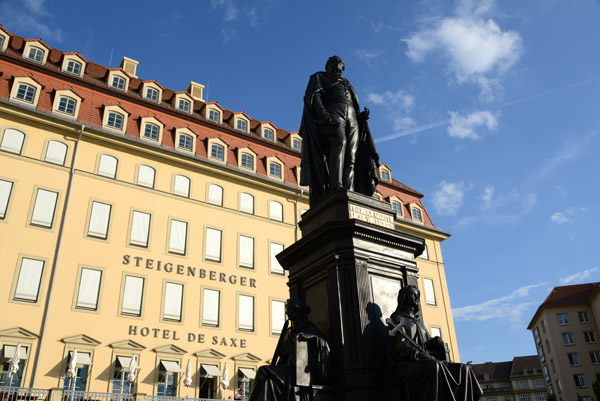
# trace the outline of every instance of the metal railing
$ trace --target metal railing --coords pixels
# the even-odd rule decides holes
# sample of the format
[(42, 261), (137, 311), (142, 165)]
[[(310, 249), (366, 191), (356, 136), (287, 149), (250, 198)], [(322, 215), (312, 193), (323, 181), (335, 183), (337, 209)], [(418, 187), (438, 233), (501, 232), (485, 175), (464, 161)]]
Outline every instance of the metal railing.
[(29, 388), (17, 387), (8, 387), (2, 386), (0, 389), (0, 401), (42, 401), (47, 399), (50, 390), (42, 389)]
[(217, 401), (217, 399), (202, 398), (182, 397), (162, 396), (158, 396), (148, 395), (145, 397), (145, 401)]
[(134, 394), (109, 393), (99, 392), (75, 391), (71, 390), (63, 391), (63, 401), (134, 401)]

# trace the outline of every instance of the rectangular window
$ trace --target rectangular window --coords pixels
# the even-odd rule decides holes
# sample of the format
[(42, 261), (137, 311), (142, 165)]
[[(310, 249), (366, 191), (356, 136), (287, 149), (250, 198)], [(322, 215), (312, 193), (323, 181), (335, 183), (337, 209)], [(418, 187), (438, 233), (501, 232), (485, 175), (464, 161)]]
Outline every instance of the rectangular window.
[(578, 353), (567, 353), (570, 365), (571, 366), (577, 366), (581, 365)]
[(580, 323), (586, 323), (590, 322), (590, 320), (589, 315), (587, 311), (581, 311), (577, 312)]
[(220, 112), (217, 111), (212, 109), (209, 109), (208, 119), (214, 122), (219, 123), (220, 123)]
[(78, 295), (76, 305), (77, 308), (92, 310), (97, 310), (97, 306), (99, 294), (102, 272), (98, 270), (83, 268), (81, 272)]
[(175, 175), (174, 182), (174, 186), (173, 193), (176, 195), (185, 197), (189, 197), (190, 187), (190, 179), (184, 176), (180, 175)]
[(254, 197), (251, 195), (247, 193), (241, 193), (240, 196), (240, 211), (245, 213), (254, 214)]
[(434, 337), (442, 337), (441, 333), (441, 329), (438, 327), (431, 327), (430, 330), (431, 336)]
[(122, 114), (114, 112), (109, 112), (108, 118), (107, 121), (107, 126), (118, 130), (122, 130), (123, 128), (124, 121), (124, 117)]
[(34, 225), (50, 228), (52, 227), (56, 203), (57, 201), (58, 193), (42, 189), (38, 189), (34, 207), (31, 219), (31, 224)]
[(544, 383), (542, 379), (534, 379), (533, 382), (533, 386), (536, 387), (544, 387)]
[(192, 137), (188, 135), (181, 134), (179, 135), (178, 146), (179, 148), (184, 150), (191, 151), (193, 150), (193, 139)]
[(246, 121), (241, 119), (237, 119), (236, 124), (236, 128), (241, 131), (246, 132), (247, 132), (247, 123)]
[(596, 351), (592, 352), (590, 352), (590, 356), (592, 364), (600, 364), (600, 352)]
[(171, 321), (181, 321), (182, 311), (183, 289), (183, 285), (174, 283), (167, 282), (165, 286), (164, 306), (163, 311), (163, 319)]
[(26, 258), (22, 258), (17, 284), (14, 296), (14, 300), (19, 300), (31, 302), (37, 302), (44, 264), (44, 261)]
[(223, 206), (223, 188), (219, 186), (214, 184), (210, 184), (209, 186), (208, 195), (208, 203), (219, 206)]
[(536, 393), (536, 401), (547, 401), (547, 394), (545, 393)]
[(169, 252), (184, 255), (186, 254), (187, 232), (187, 223), (182, 221), (175, 220), (171, 220), (170, 234), (169, 245)]
[(100, 157), (98, 169), (98, 175), (114, 179), (116, 176), (118, 161), (115, 157), (108, 155), (101, 155)]
[(184, 99), (180, 99), (178, 103), (178, 110), (188, 113), (190, 113), (191, 108), (190, 103), (188, 100)]
[(203, 325), (219, 327), (220, 294), (220, 291), (209, 289), (203, 289), (203, 309), (202, 321)]
[(10, 198), (13, 186), (13, 182), (2, 180), (0, 180), (0, 219), (4, 219), (7, 211)]
[(134, 316), (141, 316), (142, 301), (143, 297), (144, 278), (132, 276), (125, 276), (125, 281), (123, 295), (122, 314)]
[(275, 243), (270, 243), (270, 264), (271, 270), (270, 268), (271, 273), (283, 275), (284, 274), (284, 270), (275, 256), (284, 250), (284, 245)]
[(110, 217), (111, 211), (111, 205), (99, 202), (93, 201), (92, 206), (87, 236), (106, 239), (108, 231)]
[(567, 325), (569, 324), (568, 315), (565, 313), (558, 313), (557, 316), (557, 318), (559, 325)]
[(436, 300), (433, 282), (433, 280), (425, 278), (423, 280), (424, 284), (425, 294), (426, 303), (429, 305), (436, 305)]
[(243, 295), (239, 295), (238, 300), (238, 329), (246, 331), (254, 331), (254, 297), (250, 296)]
[(592, 331), (584, 331), (584, 335), (586, 343), (595, 343), (596, 341), (595, 333)]
[(577, 374), (573, 375), (576, 387), (585, 387), (587, 386), (585, 378), (586, 377), (582, 374)]
[(280, 334), (283, 328), (286, 319), (285, 316), (285, 302), (273, 300), (271, 302), (271, 330), (272, 334), (276, 335)]
[(268, 128), (265, 128), (264, 131), (264, 139), (269, 140), (267, 141), (275, 142), (275, 138), (274, 131)]
[(67, 63), (66, 72), (79, 76), (81, 75), (81, 71), (82, 65), (81, 63), (73, 60), (69, 60)]
[(133, 211), (132, 224), (131, 228), (130, 241), (129, 240), (130, 245), (134, 245), (138, 246), (147, 247), (148, 245), (149, 231), (151, 216), (150, 214), (137, 211)]
[(210, 228), (206, 228), (206, 245), (205, 259), (220, 262), (221, 260), (221, 243), (222, 231)]
[(540, 344), (541, 342), (541, 338), (539, 332), (539, 330), (536, 326), (533, 331), (535, 342), (536, 344)]
[(569, 333), (562, 333), (563, 341), (564, 345), (571, 345), (575, 344), (574, 339), (572, 333), (568, 332)]
[(60, 112), (70, 115), (74, 115), (75, 113), (76, 104), (76, 100), (72, 98), (64, 96), (62, 96), (59, 100), (59, 104), (57, 110)]
[(523, 389), (528, 388), (528, 382), (525, 380), (521, 380), (517, 381), (517, 386), (519, 389)]
[(158, 141), (159, 137), (160, 130), (159, 126), (155, 124), (148, 123), (144, 125), (146, 126), (145, 127), (143, 136), (148, 139), (155, 141)]
[(246, 153), (242, 153), (241, 156), (241, 167), (252, 170), (254, 169), (254, 156), (251, 155)]
[(67, 145), (61, 142), (57, 141), (49, 141), (46, 150), (45, 161), (59, 165), (63, 166), (65, 161), (67, 150)]
[(217, 160), (224, 161), (224, 148), (222, 145), (216, 144), (212, 144), (211, 146), (210, 157)]
[(542, 346), (540, 344), (537, 348), (538, 355), (540, 359), (540, 362), (543, 363), (545, 362), (545, 357)]
[(528, 394), (520, 394), (520, 401), (531, 401), (530, 395)]
[(112, 87), (121, 91), (125, 91), (126, 80), (123, 78), (118, 76), (114, 76), (112, 82)]
[(146, 91), (146, 95), (145, 97), (146, 99), (154, 102), (158, 102), (158, 98), (159, 94), (158, 90), (154, 89), (155, 88), (148, 87)]
[(254, 238), (240, 235), (239, 240), (239, 264), (241, 267), (254, 268)]
[(144, 165), (140, 165), (138, 172), (137, 185), (138, 185), (150, 188), (154, 188), (155, 171), (152, 167)]
[(16, 96), (17, 99), (30, 103), (34, 103), (36, 93), (37, 89), (31, 85), (25, 84), (21, 83), (23, 84), (19, 84)]
[(269, 165), (269, 175), (273, 177), (280, 178), (282, 178), (282, 172), (281, 165), (277, 164), (279, 163), (271, 162)]
[(270, 219), (278, 221), (283, 221), (283, 207), (281, 203), (274, 201), (270, 201), (270, 206), (269, 210), (270, 214), (269, 215)]

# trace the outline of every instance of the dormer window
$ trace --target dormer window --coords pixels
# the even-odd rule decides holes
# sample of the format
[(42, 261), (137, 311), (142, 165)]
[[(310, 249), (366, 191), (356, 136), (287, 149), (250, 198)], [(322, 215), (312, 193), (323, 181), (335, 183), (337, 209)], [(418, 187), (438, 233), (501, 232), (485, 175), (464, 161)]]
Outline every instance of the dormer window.
[(15, 77), (12, 85), (10, 97), (15, 100), (32, 105), (37, 105), (42, 87), (41, 85), (31, 78), (27, 77)]
[(5, 37), (1, 34), (0, 35), (0, 51), (4, 51), (5, 49), (4, 50), (4, 45), (6, 41)]
[(270, 162), (269, 165), (269, 175), (276, 178), (282, 178), (282, 170), (281, 165), (275, 162)]
[(70, 115), (74, 116), (77, 103), (76, 99), (66, 96), (61, 96), (59, 99), (59, 103), (57, 109), (60, 112)]
[(274, 142), (275, 142), (275, 135), (273, 130), (269, 128), (264, 128), (263, 133), (263, 138), (269, 141)]
[(221, 121), (221, 113), (217, 110), (213, 109), (209, 109), (208, 112), (208, 120), (212, 121), (216, 123), (220, 123)]
[(254, 170), (254, 156), (250, 154), (246, 153), (242, 153), (240, 159), (240, 166), (247, 169)]
[(191, 113), (191, 103), (190, 101), (186, 99), (180, 98), (177, 105), (177, 109), (180, 111), (187, 113)]
[(121, 131), (123, 130), (124, 122), (124, 115), (120, 113), (112, 111), (108, 113), (107, 126)]
[(148, 100), (155, 102), (158, 102), (159, 92), (155, 88), (149, 87), (147, 88), (146, 89), (145, 98)]
[(112, 87), (121, 91), (125, 91), (126, 80), (122, 77), (117, 75), (114, 75), (111, 82), (111, 87)]
[(141, 138), (155, 142), (162, 143), (162, 137), (163, 125), (160, 121), (153, 117), (142, 117), (140, 121), (140, 134)]
[(423, 220), (422, 213), (421, 209), (416, 206), (412, 206), (411, 209), (412, 218), (414, 221), (421, 222), (422, 224)]
[(402, 206), (400, 202), (396, 201), (392, 201), (391, 203), (393, 211), (394, 211), (397, 216), (402, 216)]
[(210, 157), (217, 160), (224, 161), (224, 146), (214, 143), (212, 145), (211, 143), (210, 153)]
[(38, 63), (42, 64), (43, 62), (45, 51), (40, 48), (33, 46), (31, 46), (27, 55), (27, 58), (37, 63)]
[(391, 180), (390, 176), (390, 172), (386, 170), (382, 169), (381, 172), (381, 176), (382, 180), (387, 181), (385, 182), (390, 182)]
[(238, 118), (236, 121), (236, 129), (247, 133), (248, 131), (248, 124), (246, 120), (240, 119)]
[(158, 125), (150, 123), (146, 123), (145, 126), (144, 131), (144, 135), (143, 135), (145, 138), (150, 139), (154, 141), (158, 141), (159, 137), (159, 133), (160, 129)]
[(78, 95), (73, 92), (69, 90), (56, 90), (53, 106), (53, 111), (67, 115), (71, 117), (78, 117), (79, 107), (81, 103), (81, 99)]
[(38, 89), (33, 86), (25, 83), (21, 83), (18, 85), (18, 89), (15, 97), (18, 99), (28, 103), (34, 103), (34, 101), (37, 90)]
[(178, 145), (177, 143), (178, 148), (189, 151), (193, 151), (193, 139), (191, 135), (184, 134), (180, 134), (182, 135), (179, 135)]
[(300, 139), (294, 138), (292, 140), (292, 149), (299, 151), (301, 151), (302, 147), (302, 142)]
[(80, 62), (73, 60), (68, 60), (67, 65), (65, 71), (74, 75), (79, 76), (81, 75), (82, 65)]

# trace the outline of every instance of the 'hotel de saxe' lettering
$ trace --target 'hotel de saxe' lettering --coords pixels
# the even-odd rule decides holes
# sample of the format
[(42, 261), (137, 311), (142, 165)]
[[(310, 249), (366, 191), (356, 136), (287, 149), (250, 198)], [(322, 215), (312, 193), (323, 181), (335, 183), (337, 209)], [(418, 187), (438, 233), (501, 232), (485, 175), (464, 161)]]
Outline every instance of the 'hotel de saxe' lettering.
[(205, 335), (201, 333), (195, 333), (189, 332), (182, 338), (176, 330), (163, 329), (144, 327), (139, 328), (137, 325), (130, 325), (128, 334), (131, 336), (135, 336), (159, 338), (167, 340), (186, 340), (191, 343), (191, 342), (204, 343), (208, 341), (211, 345), (216, 345), (234, 347), (246, 348), (247, 344), (246, 339), (242, 339), (230, 337), (225, 337), (213, 336), (210, 338), (205, 338)]
[(256, 279), (252, 278), (248, 278), (244, 276), (230, 275), (212, 270), (208, 270), (180, 264), (174, 264), (170, 262), (163, 263), (163, 261), (124, 254), (122, 262), (123, 265), (128, 265), (132, 263), (137, 267), (141, 267), (152, 270), (160, 271), (164, 271), (168, 273), (173, 273), (206, 279), (214, 281), (222, 282), (234, 285), (247, 286), (257, 288)]

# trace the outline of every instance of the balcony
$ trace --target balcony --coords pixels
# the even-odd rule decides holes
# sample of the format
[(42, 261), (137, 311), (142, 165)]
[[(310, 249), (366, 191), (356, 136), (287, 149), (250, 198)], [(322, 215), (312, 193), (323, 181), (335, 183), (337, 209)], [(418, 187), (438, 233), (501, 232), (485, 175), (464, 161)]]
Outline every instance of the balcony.
[(184, 397), (156, 396), (136, 393), (136, 394), (104, 393), (100, 392), (72, 391), (64, 391), (58, 388), (54, 388), (49, 390), (17, 387), (0, 387), (0, 401), (218, 401), (215, 399)]

